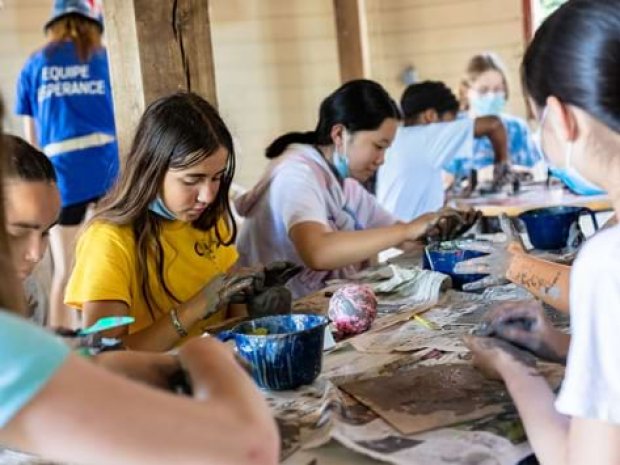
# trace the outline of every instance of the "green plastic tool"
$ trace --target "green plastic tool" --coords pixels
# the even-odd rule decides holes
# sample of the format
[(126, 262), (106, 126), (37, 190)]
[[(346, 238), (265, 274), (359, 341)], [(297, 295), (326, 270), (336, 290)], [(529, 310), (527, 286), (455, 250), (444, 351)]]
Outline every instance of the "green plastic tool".
[(122, 326), (128, 325), (134, 323), (135, 318), (130, 316), (120, 316), (116, 317), (104, 317), (98, 320), (96, 323), (89, 327), (79, 331), (79, 336), (84, 336), (108, 330)]

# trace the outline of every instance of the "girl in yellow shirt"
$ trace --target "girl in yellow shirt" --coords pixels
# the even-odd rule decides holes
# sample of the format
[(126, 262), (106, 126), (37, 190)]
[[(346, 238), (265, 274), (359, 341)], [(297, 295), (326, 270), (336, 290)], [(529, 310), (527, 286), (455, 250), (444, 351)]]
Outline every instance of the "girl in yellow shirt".
[(205, 326), (245, 313), (245, 307), (229, 304), (231, 297), (253, 288), (252, 276), (239, 279), (226, 274), (238, 260), (234, 245), (236, 227), (227, 196), (235, 169), (235, 158), (231, 134), (214, 108), (202, 98), (192, 93), (180, 93), (157, 100), (147, 108), (139, 123), (130, 151), (124, 163), (121, 176), (113, 192), (106, 198), (81, 236), (77, 245), (75, 265), (65, 295), (66, 304), (82, 311), (84, 327), (105, 316), (130, 315), (136, 319), (134, 324), (111, 335), (121, 337), (127, 346), (135, 349), (159, 351), (168, 350), (189, 334), (199, 334)]

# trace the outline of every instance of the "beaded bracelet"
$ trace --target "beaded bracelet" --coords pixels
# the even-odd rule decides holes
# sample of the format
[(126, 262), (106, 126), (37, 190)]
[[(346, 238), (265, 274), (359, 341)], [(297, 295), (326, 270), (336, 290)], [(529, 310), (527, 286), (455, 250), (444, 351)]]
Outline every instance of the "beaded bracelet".
[(178, 317), (177, 310), (175, 309), (171, 309), (169, 313), (170, 315), (171, 321), (173, 326), (177, 332), (181, 337), (184, 337), (188, 335), (188, 333), (184, 327)]

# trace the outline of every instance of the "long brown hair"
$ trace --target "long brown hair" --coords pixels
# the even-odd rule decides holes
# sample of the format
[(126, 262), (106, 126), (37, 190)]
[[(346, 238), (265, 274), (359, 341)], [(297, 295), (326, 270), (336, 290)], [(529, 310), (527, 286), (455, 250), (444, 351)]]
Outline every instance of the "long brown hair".
[(99, 24), (78, 14), (69, 14), (61, 17), (49, 25), (46, 29), (52, 48), (57, 44), (70, 40), (75, 44), (78, 57), (81, 62), (87, 62), (93, 54), (102, 47), (102, 30)]
[[(163, 218), (149, 210), (149, 206), (157, 197), (168, 169), (182, 169), (190, 167), (210, 156), (222, 146), (228, 153), (226, 168), (215, 200), (192, 225), (202, 231), (213, 230), (217, 245), (231, 245), (235, 242), (237, 230), (229, 202), (229, 191), (235, 169), (235, 157), (232, 136), (217, 111), (204, 99), (193, 93), (179, 93), (157, 100), (148, 106), (138, 125), (131, 149), (124, 162), (119, 180), (113, 191), (104, 200), (90, 222), (103, 221), (119, 225), (131, 225), (136, 244), (137, 263), (142, 292), (154, 319), (156, 311), (164, 311), (157, 308), (149, 284), (148, 262), (154, 263), (159, 283), (170, 298), (179, 303), (167, 285), (163, 275), (165, 259), (160, 239)], [(226, 226), (225, 231), (220, 230), (222, 222)]]
[(0, 97), (0, 205), (0, 277), (0, 308), (11, 311), (17, 312), (23, 314), (26, 308), (22, 288), (18, 282), (11, 258), (11, 254), (6, 229), (6, 221), (4, 207), (4, 192), (3, 188), (4, 184), (3, 176), (4, 172), (5, 158), (4, 142), (2, 126), (2, 122), (4, 114), (4, 109), (2, 100)]
[(469, 109), (469, 103), (467, 99), (467, 90), (478, 77), (485, 72), (491, 70), (499, 72), (502, 78), (504, 88), (507, 100), (509, 96), (509, 90), (505, 66), (497, 55), (491, 52), (483, 52), (472, 57), (468, 62), (464, 76), (460, 83), (459, 92), (458, 92), (461, 105), (461, 110), (465, 111)]

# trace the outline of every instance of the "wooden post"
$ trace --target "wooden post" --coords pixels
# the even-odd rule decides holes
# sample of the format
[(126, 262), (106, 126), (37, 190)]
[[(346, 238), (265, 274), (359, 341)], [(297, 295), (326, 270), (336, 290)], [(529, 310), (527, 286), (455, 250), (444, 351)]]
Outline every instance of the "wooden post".
[[(532, 0), (522, 0), (523, 24), (523, 41), (524, 45), (523, 50), (525, 51), (533, 37), (533, 15)], [(534, 120), (534, 115), (529, 101), (525, 95), (523, 95), (525, 106), (526, 118), (529, 120)]]
[(365, 78), (369, 76), (369, 60), (365, 2), (364, 0), (334, 0), (334, 8), (338, 49), (339, 62), (341, 79), (343, 83), (353, 79)]
[(159, 97), (183, 90), (196, 92), (217, 107), (215, 78), (209, 16), (209, 0), (105, 0), (103, 4), (105, 19), (105, 33), (109, 57), (119, 148), (122, 156), (127, 153), (138, 121), (146, 106)]
[(533, 13), (532, 4), (531, 0), (522, 0), (523, 22), (523, 34), (526, 48), (533, 36)]

